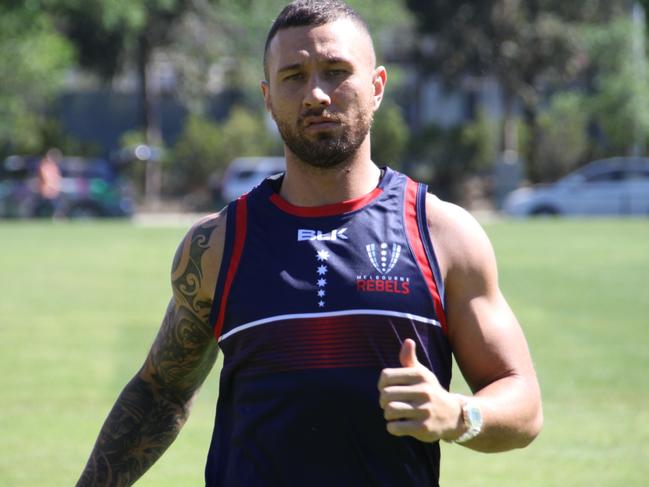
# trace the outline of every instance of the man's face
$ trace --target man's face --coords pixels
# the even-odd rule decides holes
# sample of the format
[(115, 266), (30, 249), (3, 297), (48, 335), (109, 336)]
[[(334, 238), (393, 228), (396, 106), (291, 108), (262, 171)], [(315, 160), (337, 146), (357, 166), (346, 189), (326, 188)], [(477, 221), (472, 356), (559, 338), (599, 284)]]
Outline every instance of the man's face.
[(287, 148), (302, 161), (316, 167), (333, 167), (349, 159), (367, 138), (374, 114), (380, 103), (386, 78), (384, 68), (374, 68), (375, 56), (371, 42), (367, 34), (349, 19), (342, 19), (317, 27), (294, 27), (278, 31), (270, 44), (267, 57), (268, 81), (261, 83), (267, 109), (271, 112)]

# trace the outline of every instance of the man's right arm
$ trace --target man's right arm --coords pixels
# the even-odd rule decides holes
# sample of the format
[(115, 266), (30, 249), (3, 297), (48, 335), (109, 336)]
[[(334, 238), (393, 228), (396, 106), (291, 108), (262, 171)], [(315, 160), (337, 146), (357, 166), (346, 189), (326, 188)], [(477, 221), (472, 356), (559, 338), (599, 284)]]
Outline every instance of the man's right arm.
[(172, 274), (173, 297), (170, 301), (162, 324), (143, 366), (125, 387), (105, 421), (77, 487), (96, 486), (128, 486), (135, 482), (162, 454), (176, 437), (188, 416), (192, 400), (215, 362), (218, 348), (209, 323), (209, 315), (222, 252), (225, 226), (225, 216), (217, 215), (203, 220), (193, 227), (181, 243), (174, 259)]

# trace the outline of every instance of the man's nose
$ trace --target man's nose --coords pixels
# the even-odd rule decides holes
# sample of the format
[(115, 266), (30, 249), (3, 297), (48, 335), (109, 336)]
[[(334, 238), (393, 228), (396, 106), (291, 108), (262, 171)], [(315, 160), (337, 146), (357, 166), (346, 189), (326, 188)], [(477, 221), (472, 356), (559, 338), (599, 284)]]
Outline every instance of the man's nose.
[(331, 99), (326, 90), (318, 78), (319, 77), (313, 77), (307, 88), (307, 92), (304, 101), (305, 108), (310, 108), (328, 106), (331, 104)]

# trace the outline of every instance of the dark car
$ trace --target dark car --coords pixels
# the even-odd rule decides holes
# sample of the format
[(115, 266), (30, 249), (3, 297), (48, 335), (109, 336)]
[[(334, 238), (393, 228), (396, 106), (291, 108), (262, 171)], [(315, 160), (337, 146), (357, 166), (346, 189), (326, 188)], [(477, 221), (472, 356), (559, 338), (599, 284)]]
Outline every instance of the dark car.
[(39, 195), (37, 173), (40, 157), (28, 156), (9, 156), (0, 167), (0, 217), (9, 218), (45, 217), (53, 215), (72, 218), (109, 217), (130, 217), (133, 212), (133, 201), (130, 187), (120, 174), (120, 167), (102, 158), (93, 159), (76, 157), (64, 157), (57, 162), (61, 173), (61, 192), (55, 202), (44, 202)]

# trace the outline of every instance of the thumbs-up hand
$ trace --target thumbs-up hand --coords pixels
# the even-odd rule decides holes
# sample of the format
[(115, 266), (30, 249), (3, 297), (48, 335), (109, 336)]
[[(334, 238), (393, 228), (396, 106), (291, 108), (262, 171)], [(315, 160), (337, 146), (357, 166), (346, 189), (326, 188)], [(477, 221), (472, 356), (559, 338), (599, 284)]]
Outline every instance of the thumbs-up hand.
[(418, 361), (416, 354), (416, 343), (411, 339), (406, 339), (403, 344), (400, 351), (399, 359), (401, 364), (403, 368), (415, 367), (418, 365), (422, 365)]
[(460, 436), (465, 428), (462, 416), (462, 406), (461, 399), (445, 390), (440, 384), (433, 372), (419, 362), (416, 355), (416, 344), (412, 339), (406, 339), (401, 348), (399, 356), (401, 368), (387, 368), (382, 371), (378, 385), (380, 393), (380, 404), (387, 422), (387, 431), (396, 436), (411, 436), (421, 441), (432, 442), (442, 439), (452, 440)]

